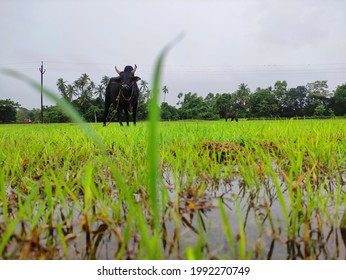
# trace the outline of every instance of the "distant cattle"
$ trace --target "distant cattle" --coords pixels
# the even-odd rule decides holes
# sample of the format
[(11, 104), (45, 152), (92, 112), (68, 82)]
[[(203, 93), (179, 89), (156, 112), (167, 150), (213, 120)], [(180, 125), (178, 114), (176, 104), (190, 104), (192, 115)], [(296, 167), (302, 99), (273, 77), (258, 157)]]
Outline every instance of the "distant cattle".
[(106, 126), (107, 117), (109, 112), (110, 105), (113, 104), (113, 106), (116, 110), (117, 114), (117, 118), (121, 126), (123, 126), (121, 114), (124, 109), (125, 117), (125, 121), (129, 127), (129, 112), (132, 112), (134, 125), (136, 125), (136, 116), (138, 104), (139, 90), (138, 86), (136, 82), (140, 80), (140, 78), (134, 75), (136, 68), (132, 68), (131, 66), (126, 66), (123, 72), (120, 72), (116, 67), (116, 70), (119, 75), (118, 77), (111, 78), (108, 84), (106, 89), (105, 100), (105, 108), (103, 121), (103, 125)]
[(227, 115), (225, 117), (226, 123), (230, 117), (232, 122), (234, 119), (237, 123), (238, 122), (238, 118), (235, 112), (229, 112), (225, 114)]

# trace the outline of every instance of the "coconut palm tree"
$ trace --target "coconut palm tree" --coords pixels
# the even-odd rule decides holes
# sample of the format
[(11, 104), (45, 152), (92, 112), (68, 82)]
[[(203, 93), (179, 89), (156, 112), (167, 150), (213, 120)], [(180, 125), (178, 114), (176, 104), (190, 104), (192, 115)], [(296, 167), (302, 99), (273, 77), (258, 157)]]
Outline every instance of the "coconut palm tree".
[(105, 88), (106, 88), (109, 82), (110, 78), (111, 77), (105, 76), (103, 76), (101, 80), (101, 85)]
[(250, 90), (246, 84), (242, 83), (241, 83), (238, 88), (238, 89), (235, 93), (235, 108), (232, 108), (244, 114), (245, 114), (248, 104), (250, 97)]
[(148, 82), (144, 80), (140, 80), (140, 89), (139, 87), (140, 93), (141, 93), (143, 94), (149, 91), (148, 84)]
[(74, 93), (75, 90), (73, 85), (69, 84), (68, 86), (67, 84), (66, 91), (67, 97), (69, 102), (71, 102), (73, 97)]
[(169, 91), (166, 85), (162, 88), (162, 90), (164, 94), (164, 98), (163, 102), (165, 102), (165, 99), (166, 95)]
[(84, 74), (82, 74), (80, 78), (74, 82), (74, 86), (76, 90), (75, 93), (78, 97), (82, 95), (85, 89), (91, 85), (93, 83), (90, 78), (85, 72)]
[(66, 85), (67, 81), (65, 81), (61, 78), (59, 78), (56, 84), (58, 88), (59, 92), (60, 91), (63, 98), (67, 99), (66, 87), (67, 87)]
[(105, 93), (105, 88), (103, 84), (98, 84), (100, 85), (96, 86), (95, 90), (96, 98), (103, 99), (104, 99)]

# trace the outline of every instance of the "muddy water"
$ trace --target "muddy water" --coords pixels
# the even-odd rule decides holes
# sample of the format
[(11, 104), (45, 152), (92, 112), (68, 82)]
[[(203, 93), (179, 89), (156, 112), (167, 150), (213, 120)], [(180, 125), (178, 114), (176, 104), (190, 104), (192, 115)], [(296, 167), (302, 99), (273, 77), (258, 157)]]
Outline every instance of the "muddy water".
[[(209, 186), (201, 197), (196, 200), (183, 191), (179, 195), (179, 212), (181, 224), (176, 225), (170, 217), (168, 210), (164, 215), (162, 226), (163, 233), (162, 238), (162, 248), (165, 259), (186, 259), (185, 251), (188, 246), (195, 248), (199, 243), (205, 259), (237, 259), (239, 254), (234, 255), (230, 244), (225, 235), (219, 206), (220, 200), (223, 205), (228, 218), (228, 223), (233, 234), (235, 251), (238, 252), (241, 236), (240, 226), (243, 225), (245, 235), (246, 253), (250, 259), (346, 259), (346, 232), (338, 224), (328, 221), (328, 217), (338, 216), (340, 221), (345, 212), (341, 209), (336, 214), (333, 205), (328, 206), (329, 212), (327, 216), (319, 217), (312, 215), (311, 220), (299, 224), (299, 230), (290, 237), (287, 231), (285, 216), (279, 202), (275, 188), (270, 182), (262, 188), (250, 190), (239, 180), (234, 180), (230, 185), (220, 180), (217, 186)], [(88, 239), (85, 233), (81, 233), (80, 229), (75, 238), (68, 242), (69, 258), (74, 259), (86, 258), (99, 259), (114, 259), (120, 245), (114, 233), (107, 229), (100, 234), (91, 234), (89, 244), (93, 245), (88, 247)], [(121, 258), (137, 259), (139, 236), (132, 236)], [(173, 202), (177, 200), (172, 186), (174, 182), (166, 180), (168, 192), (170, 196), (173, 209)], [(102, 223), (93, 224), (94, 233), (102, 227)], [(294, 223), (291, 210), (287, 208), (289, 215), (289, 224)], [(287, 205), (289, 205), (289, 198), (286, 192), (284, 196)], [(76, 213), (75, 220), (82, 219)], [(241, 222), (238, 217), (237, 208), (241, 218)]]
[[(199, 246), (204, 259), (239, 259), (240, 242), (242, 235), (241, 227), (244, 229), (246, 256), (253, 259), (346, 259), (346, 229), (340, 227), (340, 221), (346, 217), (342, 206), (336, 211), (332, 198), (325, 207), (324, 214), (318, 212), (312, 213), (310, 219), (306, 221), (300, 217), (299, 222), (295, 222), (292, 209), (287, 208), (288, 216), (287, 222), (275, 188), (270, 180), (266, 182), (259, 188), (250, 188), (239, 178), (233, 178), (231, 184), (221, 180), (211, 182), (199, 196), (193, 196), (187, 187), (179, 192), (178, 199), (174, 190), (175, 181), (169, 171), (165, 176), (164, 181), (170, 201), (162, 220), (162, 249), (165, 259), (185, 259), (186, 247), (195, 248)], [(64, 224), (59, 230), (55, 227), (43, 229), (38, 239), (24, 240), (17, 237), (12, 239), (7, 250), (9, 258), (88, 259), (113, 259), (119, 256), (123, 259), (137, 259), (140, 237), (134, 226), (131, 231), (130, 238), (120, 254), (121, 244), (117, 233), (124, 234), (125, 222), (109, 229), (100, 219), (93, 223), (88, 231), (83, 224), (83, 216), (72, 202), (55, 210), (52, 224)], [(234, 249), (226, 237), (220, 210), (220, 202), (223, 205), (233, 237)], [(25, 232), (31, 232), (30, 225), (21, 222), (18, 226), (18, 231)], [(299, 229), (293, 234), (289, 234), (287, 227), (292, 228), (295, 223)], [(283, 195), (286, 205), (290, 205), (288, 193), (284, 191)], [(174, 212), (180, 223), (176, 225), (170, 211)], [(66, 248), (61, 242), (62, 234), (66, 242)], [(20, 255), (11, 252), (21, 251)], [(335, 186), (331, 185), (331, 192)]]

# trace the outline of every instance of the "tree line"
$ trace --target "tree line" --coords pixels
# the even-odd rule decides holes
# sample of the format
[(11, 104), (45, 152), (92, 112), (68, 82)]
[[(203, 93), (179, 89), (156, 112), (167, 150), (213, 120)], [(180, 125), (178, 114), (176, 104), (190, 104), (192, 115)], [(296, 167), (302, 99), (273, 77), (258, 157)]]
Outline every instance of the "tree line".
[[(274, 85), (266, 88), (257, 88), (253, 93), (245, 83), (239, 85), (237, 90), (231, 93), (209, 93), (205, 98), (193, 92), (177, 94), (178, 101), (175, 106), (168, 104), (165, 100), (169, 91), (167, 86), (162, 87), (163, 101), (161, 105), (161, 119), (166, 120), (180, 120), (191, 119), (214, 120), (224, 118), (227, 112), (235, 112), (239, 118), (276, 118), (346, 116), (346, 83), (338, 86), (331, 92), (328, 87), (327, 81), (317, 81), (293, 88), (287, 88), (287, 81), (277, 81)], [(101, 122), (103, 117), (105, 90), (110, 78), (104, 75), (99, 84), (95, 84), (87, 74), (83, 74), (72, 83), (59, 78), (56, 84), (61, 97), (70, 102), (87, 122)], [(10, 99), (0, 100), (0, 122), (22, 122), (27, 121), (40, 122), (40, 109), (28, 110)], [(147, 107), (151, 94), (151, 90), (147, 81), (142, 80), (138, 83), (140, 91), (138, 110), (138, 120), (144, 120), (148, 117)], [(45, 123), (53, 123), (70, 122), (68, 118), (59, 106), (44, 106), (43, 118)], [(111, 112), (111, 116), (115, 114)]]

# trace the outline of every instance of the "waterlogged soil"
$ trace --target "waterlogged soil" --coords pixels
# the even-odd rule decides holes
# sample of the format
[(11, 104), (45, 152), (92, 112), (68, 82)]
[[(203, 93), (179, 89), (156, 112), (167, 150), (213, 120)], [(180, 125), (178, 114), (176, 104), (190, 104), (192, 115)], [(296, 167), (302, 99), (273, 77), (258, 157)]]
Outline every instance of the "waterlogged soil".
[[(144, 185), (138, 186), (131, 192), (134, 204), (128, 204), (117, 188), (117, 184), (107, 168), (101, 169), (102, 174), (93, 174), (93, 180), (102, 182), (97, 185), (107, 197), (105, 201), (95, 199), (93, 190), (87, 191), (79, 185), (77, 173), (66, 169), (64, 180), (74, 182), (66, 192), (66, 200), (56, 201), (63, 190), (53, 186), (51, 197), (47, 193), (47, 185), (51, 184), (38, 168), (31, 178), (20, 178), (21, 183), (31, 180), (41, 185), (36, 193), (28, 188), (20, 190), (15, 188), (17, 180), (15, 176), (1, 184), (1, 207), (6, 206), (7, 212), (0, 210), (1, 259), (141, 259), (153, 256), (146, 246), (151, 246), (150, 240), (156, 238), (163, 259), (185, 259), (189, 258), (218, 259), (346, 259), (346, 228), (345, 199), (346, 182), (345, 143), (344, 136), (338, 132), (332, 135), (339, 150), (339, 155), (331, 156), (329, 161), (322, 161), (322, 150), (308, 149), (293, 157), (287, 151), (286, 142), (253, 140), (222, 141), (216, 140), (195, 142), (193, 149), (197, 152), (188, 159), (180, 143), (161, 152), (160, 175), (158, 194), (160, 213), (158, 228), (159, 235), (154, 237), (149, 231), (146, 242), (142, 229), (143, 225), (149, 230), (154, 227), (148, 200), (148, 191)], [(41, 197), (40, 202), (35, 203), (30, 220), (24, 215), (25, 201), (33, 201)], [(295, 163), (292, 159), (298, 159), (301, 163), (300, 169), (291, 168)], [(110, 144), (109, 157), (115, 157), (116, 149)], [(32, 167), (26, 163), (22, 168), (25, 174)], [(123, 179), (130, 187), (132, 179), (124, 175)], [(141, 211), (145, 220), (139, 220), (135, 211)], [(129, 152), (126, 147), (118, 150), (126, 156)], [(183, 163), (175, 168), (172, 159)], [(11, 216), (11, 222), (5, 222), (4, 216)], [(118, 170), (124, 172), (120, 163)], [(75, 164), (85, 159), (80, 157)], [(326, 146), (323, 150), (335, 148)], [(131, 176), (138, 176), (133, 170)], [(137, 210), (130, 210), (135, 206)]]
[[(176, 196), (174, 178), (171, 170), (167, 170), (162, 174), (169, 196), (169, 201), (165, 212), (162, 217), (160, 242), (165, 259), (186, 259), (186, 247), (195, 247), (197, 242), (201, 243), (200, 250), (204, 252), (203, 259), (237, 259), (241, 239), (246, 240), (247, 251), (246, 258), (259, 259), (346, 259), (346, 229), (329, 220), (331, 216), (337, 221), (341, 221), (345, 216), (342, 206), (336, 213), (334, 204), (326, 205), (328, 212), (328, 217), (316, 212), (311, 220), (306, 221), (301, 216), (300, 228), (296, 234), (290, 237), (285, 229), (286, 220), (274, 184), (269, 180), (259, 188), (250, 189), (240, 178), (234, 177), (231, 183), (223, 180), (212, 180), (202, 175), (199, 182), (208, 181), (208, 186), (201, 194), (197, 195), (195, 190), (184, 190)], [(72, 259), (114, 259), (122, 249), (121, 259), (138, 259), (140, 236), (134, 230), (124, 246), (124, 234), (126, 225), (119, 223), (115, 226), (111, 227), (100, 218), (94, 221), (89, 229), (87, 218), (77, 208), (74, 203), (70, 202), (55, 212), (52, 223), (59, 220), (64, 222), (64, 226), (59, 229), (63, 232), (66, 249), (56, 243), (59, 241), (58, 229), (48, 225), (40, 229), (31, 229), (29, 224), (23, 223), (18, 224), (17, 232), (22, 232), (21, 236), (12, 236), (11, 245), (7, 248), (8, 252), (15, 252), (22, 246), (20, 256), (15, 255), (11, 257), (25, 259), (37, 258)], [(220, 212), (220, 203), (225, 210), (230, 229), (233, 234), (235, 252), (233, 256), (229, 240), (226, 235)], [(180, 219), (178, 225), (171, 215), (171, 211), (177, 212)], [(288, 207), (289, 223), (294, 223), (294, 218)], [(287, 203), (289, 196), (285, 193), (283, 198)], [(138, 202), (142, 196), (138, 193)], [(31, 237), (26, 239), (26, 233)], [(0, 224), (5, 231), (5, 226)], [(280, 182), (281, 187), (285, 184)]]

